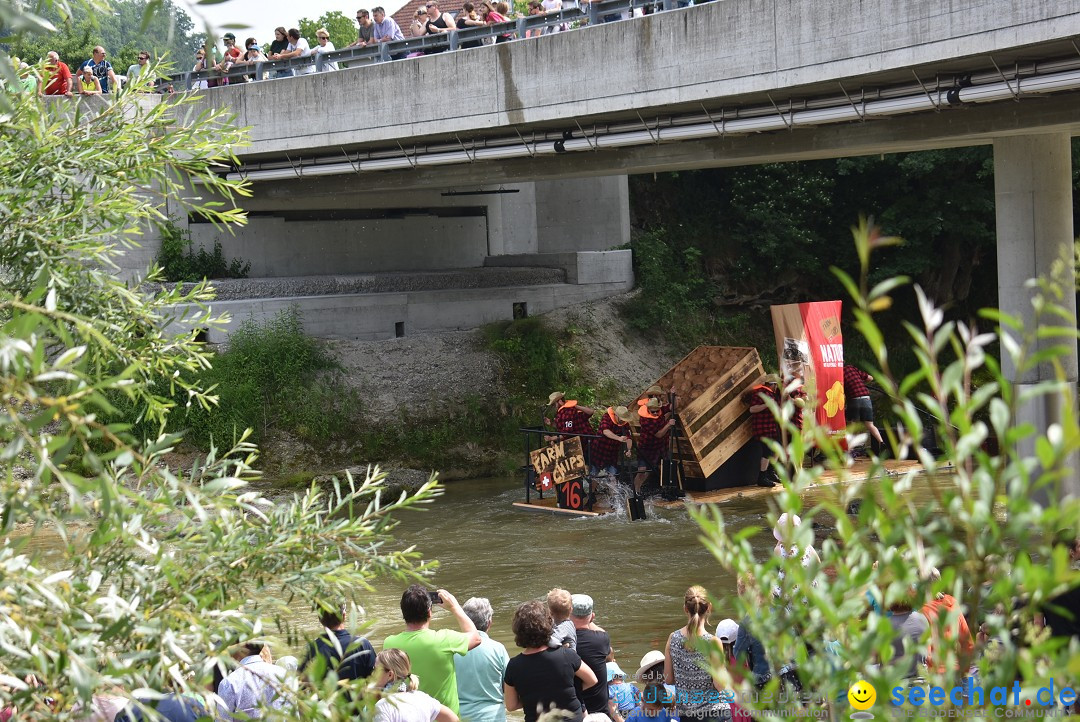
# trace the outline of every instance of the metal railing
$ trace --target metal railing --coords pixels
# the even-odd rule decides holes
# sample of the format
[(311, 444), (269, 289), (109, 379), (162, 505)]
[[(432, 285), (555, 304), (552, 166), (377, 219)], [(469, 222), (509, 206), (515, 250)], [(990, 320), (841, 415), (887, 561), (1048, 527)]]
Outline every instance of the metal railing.
[(493, 43), (501, 37), (524, 39), (529, 31), (549, 32), (576, 22), (587, 21), (590, 26), (622, 18), (624, 14), (632, 18), (636, 9), (671, 10), (688, 5), (690, 0), (597, 0), (586, 4), (585, 10), (575, 6), (557, 12), (523, 17), (491, 25), (449, 29), (446, 33), (432, 34), (358, 47), (350, 47), (326, 53), (312, 53), (308, 56), (272, 61), (240, 62), (223, 71), (213, 69), (183, 72), (158, 81), (159, 88), (171, 85), (178, 91), (193, 89), (205, 81), (210, 87), (254, 80), (262, 81), (326, 71), (331, 64), (346, 64), (350, 67), (399, 60), (416, 53), (431, 54), (468, 48), (492, 38)]

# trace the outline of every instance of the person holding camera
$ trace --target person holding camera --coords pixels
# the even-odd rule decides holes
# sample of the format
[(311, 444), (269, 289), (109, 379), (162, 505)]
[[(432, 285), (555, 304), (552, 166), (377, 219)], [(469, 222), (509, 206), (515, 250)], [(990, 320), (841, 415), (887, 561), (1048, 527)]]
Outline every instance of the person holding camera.
[[(386, 637), (382, 649), (399, 649), (407, 653), (412, 665), (412, 671), (419, 679), (419, 688), (458, 714), (459, 704), (454, 657), (465, 655), (468, 651), (480, 645), (482, 638), (473, 622), (452, 594), (443, 589), (429, 590), (418, 584), (412, 584), (402, 594), (400, 605), (407, 631)], [(430, 628), (433, 604), (439, 604), (451, 612), (457, 620), (461, 631), (448, 629), (434, 630)]]

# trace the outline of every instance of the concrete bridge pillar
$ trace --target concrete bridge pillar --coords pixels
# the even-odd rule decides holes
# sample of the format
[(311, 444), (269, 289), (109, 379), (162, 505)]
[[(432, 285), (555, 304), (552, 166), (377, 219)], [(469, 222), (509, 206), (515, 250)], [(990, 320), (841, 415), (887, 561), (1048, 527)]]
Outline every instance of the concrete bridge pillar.
[[(999, 305), (1003, 312), (1024, 320), (1027, 329), (1034, 325), (1033, 290), (1024, 285), (1029, 279), (1040, 277), (1054, 280), (1065, 289), (1061, 304), (1075, 316), (1074, 269), (1070, 136), (1055, 134), (1004, 137), (994, 140), (995, 198), (996, 204)], [(1070, 389), (1066, 395), (1040, 394), (1020, 408), (1018, 423), (1030, 422), (1042, 433), (1063, 418), (1069, 405), (1076, 412), (1078, 370), (1077, 345), (1073, 339), (1067, 353), (1059, 359)], [(1044, 381), (1056, 379), (1054, 366), (1046, 362), (1022, 374), (1004, 353), (1002, 363), (1005, 376), (1017, 383), (1017, 391), (1021, 393)], [(1080, 497), (1080, 458), (1074, 458), (1067, 465), (1066, 476), (1058, 497)], [(1034, 440), (1019, 449), (1025, 455), (1034, 456)], [(1060, 339), (1041, 342), (1039, 346), (1060, 345)], [(1056, 319), (1043, 319), (1049, 323), (1059, 323)]]

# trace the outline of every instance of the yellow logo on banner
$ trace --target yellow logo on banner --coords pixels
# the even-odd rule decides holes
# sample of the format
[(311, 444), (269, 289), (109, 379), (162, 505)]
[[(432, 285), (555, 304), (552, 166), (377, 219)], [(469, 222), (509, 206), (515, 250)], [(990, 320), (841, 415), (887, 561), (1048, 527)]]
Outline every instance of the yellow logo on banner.
[(845, 403), (844, 387), (841, 381), (835, 381), (831, 388), (829, 388), (826, 395), (827, 399), (824, 407), (828, 418), (832, 418), (840, 411), (844, 409)]

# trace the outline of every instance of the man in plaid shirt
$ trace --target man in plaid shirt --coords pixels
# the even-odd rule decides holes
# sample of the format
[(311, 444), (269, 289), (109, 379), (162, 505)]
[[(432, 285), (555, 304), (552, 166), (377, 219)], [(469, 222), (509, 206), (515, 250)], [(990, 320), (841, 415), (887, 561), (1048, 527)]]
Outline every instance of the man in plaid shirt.
[(847, 422), (863, 422), (870, 434), (880, 447), (883, 443), (882, 435), (873, 422), (873, 408), (867, 384), (873, 380), (872, 376), (852, 365), (845, 365), (843, 369), (846, 416)]
[(651, 472), (659, 470), (662, 456), (667, 447), (670, 430), (675, 426), (675, 420), (663, 413), (661, 402), (656, 398), (651, 398), (646, 404), (638, 408), (640, 428), (638, 448), (637, 474), (634, 481), (635, 493), (639, 492)]
[[(589, 459), (590, 443), (596, 433), (591, 424), (591, 418), (595, 412), (592, 408), (585, 406), (574, 400), (566, 400), (564, 392), (553, 392), (549, 397), (549, 405), (555, 405), (557, 409), (554, 424), (545, 417), (545, 424), (554, 426), (555, 430), (564, 434), (575, 434), (581, 437), (581, 444), (586, 463)], [(569, 436), (562, 435), (547, 438), (556, 442), (566, 440)]]
[(598, 431), (600, 438), (591, 440), (590, 474), (595, 475), (602, 469), (612, 476), (617, 476), (621, 452), (626, 456), (630, 455), (632, 440), (629, 422), (632, 417), (625, 406), (609, 407), (601, 419)]
[(768, 374), (761, 384), (755, 386), (743, 396), (743, 400), (749, 407), (752, 434), (758, 439), (761, 447), (761, 458), (759, 475), (756, 482), (759, 487), (773, 488), (779, 479), (775, 471), (769, 467), (774, 452), (764, 441), (769, 438), (781, 444), (780, 427), (772, 411), (766, 403), (766, 399), (771, 398), (778, 406), (782, 404), (780, 389), (780, 378), (775, 374)]

